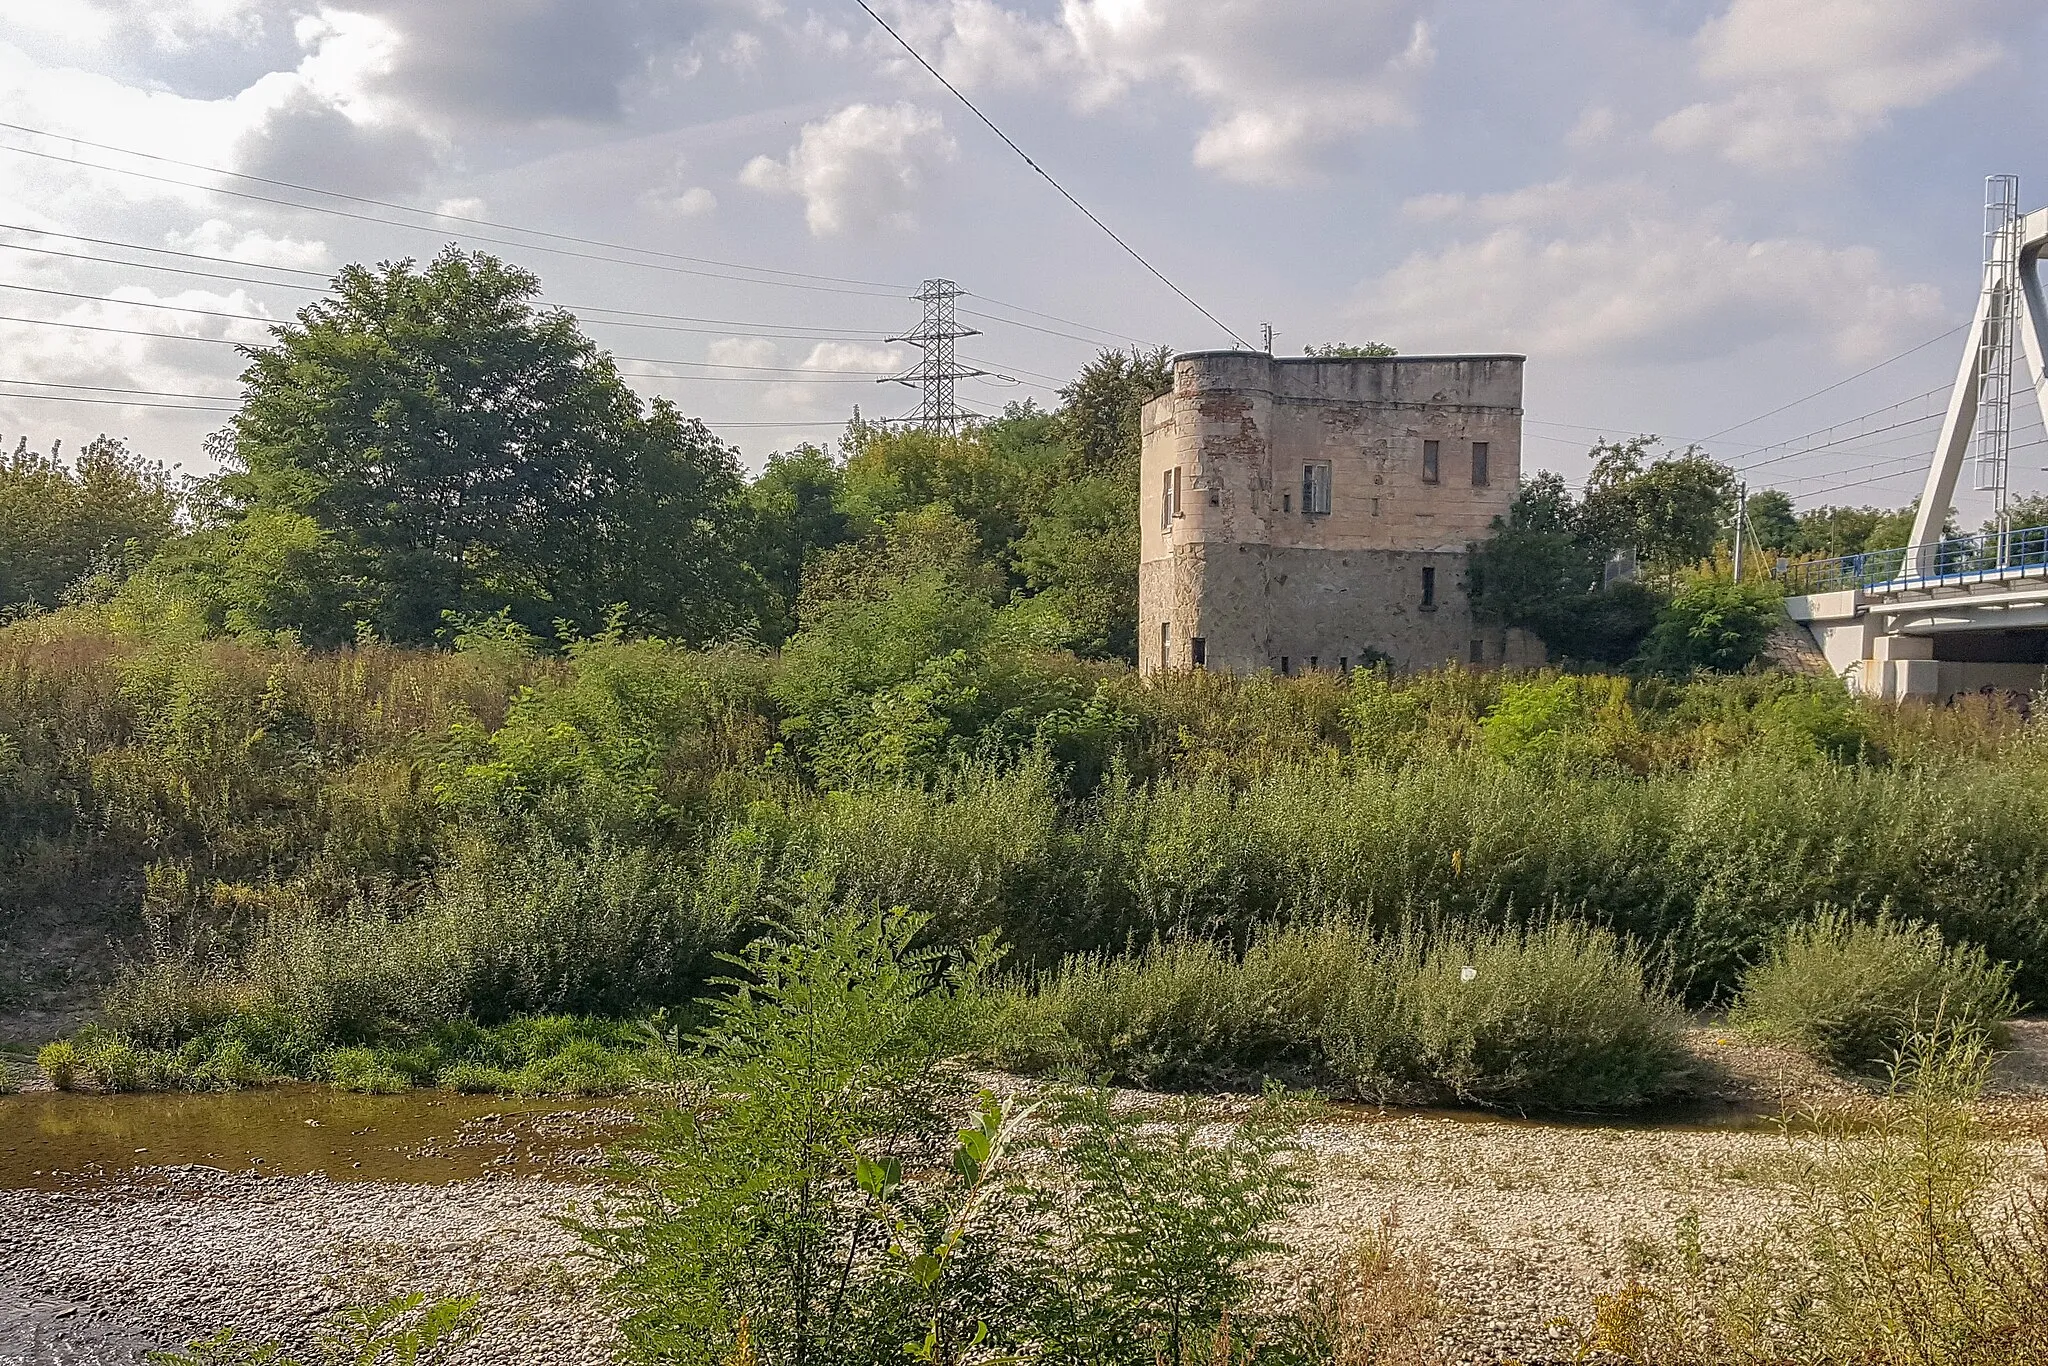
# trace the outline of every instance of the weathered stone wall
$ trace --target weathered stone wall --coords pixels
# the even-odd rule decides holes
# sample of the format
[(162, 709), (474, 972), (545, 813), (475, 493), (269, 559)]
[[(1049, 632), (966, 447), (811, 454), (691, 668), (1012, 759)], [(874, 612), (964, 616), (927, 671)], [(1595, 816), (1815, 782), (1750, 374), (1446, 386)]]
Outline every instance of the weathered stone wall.
[[(1328, 668), (1382, 654), (1402, 669), (1431, 668), (1453, 660), (1492, 666), (1540, 660), (1540, 647), (1524, 635), (1476, 628), (1465, 588), (1467, 549), (1513, 501), (1520, 465), (1522, 359), (1508, 356), (1297, 359), (1229, 351), (1178, 357), (1173, 391), (1145, 408), (1141, 495), (1140, 668), (1191, 667), (1195, 639), (1203, 641), (1206, 667), (1234, 670)], [(1303, 469), (1313, 461), (1330, 467), (1330, 511), (1319, 515), (1303, 508)], [(1488, 444), (1485, 481), (1474, 483), (1473, 442)], [(1425, 441), (1438, 442), (1437, 478), (1424, 470)], [(1434, 569), (1434, 602), (1423, 603), (1422, 570)], [(1179, 509), (1168, 508), (1168, 480), (1179, 473)]]

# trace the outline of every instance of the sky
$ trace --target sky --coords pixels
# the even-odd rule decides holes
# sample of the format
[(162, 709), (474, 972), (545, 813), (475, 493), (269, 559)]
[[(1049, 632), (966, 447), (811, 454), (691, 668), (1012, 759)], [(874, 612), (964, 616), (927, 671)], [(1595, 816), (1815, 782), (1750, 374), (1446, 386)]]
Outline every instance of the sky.
[[(2048, 204), (2048, 139), (2029, 95), (2048, 70), (2048, 5), (2026, 0), (874, 0), (873, 7), (1044, 169), (1230, 331), (1288, 355), (1320, 341), (1386, 341), (1406, 353), (1514, 351), (1528, 355), (1525, 465), (1583, 477), (1592, 441), (1648, 433), (1708, 451), (1801, 502), (1901, 504), (1917, 493), (1979, 285), (1984, 176), (2019, 174), (2024, 209)], [(962, 355), (992, 375), (961, 384), (969, 408), (1057, 402), (1057, 388), (1104, 345), (1233, 346), (1233, 338), (1127, 255), (847, 0), (0, 0), (0, 441), (75, 446), (101, 432), (190, 474), (211, 470), (203, 439), (227, 420), (243, 361), (231, 342), (262, 343), (343, 263), (430, 257), (452, 241), (532, 268), (646, 395), (668, 395), (760, 467), (770, 452), (832, 439), (856, 404), (869, 418), (911, 411), (918, 395), (883, 380), (911, 364), (919, 282), (944, 277), (964, 289)], [(2015, 407), (2014, 489), (2048, 489), (2048, 437), (2031, 402)], [(1985, 495), (1958, 498), (1972, 525)]]

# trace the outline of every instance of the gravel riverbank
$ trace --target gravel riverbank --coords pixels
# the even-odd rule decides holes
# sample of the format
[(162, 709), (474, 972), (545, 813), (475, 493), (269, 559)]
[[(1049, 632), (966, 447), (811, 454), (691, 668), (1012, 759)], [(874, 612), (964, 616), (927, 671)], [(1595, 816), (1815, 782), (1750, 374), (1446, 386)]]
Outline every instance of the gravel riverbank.
[[(590, 1213), (601, 1189), (586, 1181), (500, 1174), (443, 1184), (337, 1180), (321, 1176), (262, 1177), (191, 1167), (150, 1171), (149, 1180), (63, 1191), (0, 1190), (0, 1366), (139, 1362), (142, 1351), (236, 1324), (303, 1343), (333, 1307), (400, 1288), (483, 1295), (489, 1312), (483, 1331), (458, 1356), (464, 1366), (600, 1366), (611, 1361), (609, 1327), (593, 1292), (597, 1272), (559, 1219)], [(1681, 1217), (1696, 1211), (1706, 1245), (1729, 1245), (1782, 1208), (1770, 1175), (1802, 1140), (1770, 1126), (1688, 1128), (1542, 1124), (1461, 1116), (1350, 1111), (1312, 1127), (1304, 1138), (1320, 1164), (1315, 1192), (1289, 1235), (1305, 1259), (1324, 1256), (1391, 1217), (1407, 1243), (1427, 1256), (1458, 1311), (1451, 1328), (1454, 1362), (1570, 1360), (1595, 1291), (1613, 1287), (1672, 1238)], [(1788, 1098), (1844, 1088), (1769, 1050), (1739, 1050), (1722, 1059), (1735, 1091)], [(2038, 1022), (2033, 1023), (1994, 1103), (2029, 1122), (2041, 1116)], [(2039, 1180), (2040, 1162), (2016, 1147), (2013, 1180)]]

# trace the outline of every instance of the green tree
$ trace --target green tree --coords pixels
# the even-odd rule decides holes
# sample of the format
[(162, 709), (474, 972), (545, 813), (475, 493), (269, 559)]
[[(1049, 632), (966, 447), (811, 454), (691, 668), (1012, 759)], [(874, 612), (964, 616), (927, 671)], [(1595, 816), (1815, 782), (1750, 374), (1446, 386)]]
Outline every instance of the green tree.
[(1789, 553), (1798, 543), (1800, 532), (1791, 497), (1781, 490), (1768, 489), (1749, 495), (1745, 504), (1745, 514), (1753, 548)]
[(44, 608), (55, 607), (70, 587), (93, 574), (119, 578), (137, 567), (172, 535), (182, 501), (165, 467), (133, 455), (122, 442), (102, 435), (86, 445), (69, 467), (61, 460), (61, 442), (46, 456), (30, 450), (24, 437), (0, 466), (0, 605), (29, 604)]
[(796, 606), (805, 566), (813, 557), (842, 545), (851, 533), (852, 520), (840, 507), (844, 471), (828, 451), (815, 445), (804, 445), (790, 452), (771, 455), (761, 475), (749, 486), (745, 499), (752, 514), (748, 558), (773, 598), (763, 608), (764, 635), (778, 643), (795, 629)]
[(1782, 592), (1777, 583), (1751, 581), (1740, 584), (1705, 573), (1690, 580), (1660, 612), (1642, 652), (1642, 665), (1656, 672), (1683, 676), (1700, 670), (1731, 673), (1748, 668), (1760, 657), (1778, 623), (1783, 619)]
[(1062, 405), (1058, 413), (1058, 436), (1070, 456), (1073, 475), (1112, 474), (1129, 481), (1135, 518), (1136, 482), (1141, 440), (1141, 410), (1148, 401), (1171, 391), (1173, 384), (1172, 356), (1168, 347), (1149, 351), (1103, 351), (1061, 393)]
[(1397, 348), (1374, 340), (1363, 344), (1336, 342), (1308, 345), (1303, 353), (1310, 358), (1384, 358), (1398, 355)]
[(1630, 547), (1644, 564), (1666, 574), (1708, 558), (1732, 522), (1736, 487), (1734, 473), (1692, 446), (1674, 456), (1656, 458), (1657, 437), (1644, 435), (1619, 442), (1602, 441), (1593, 447), (1594, 468), (1588, 480), (1581, 510), (1580, 534), (1602, 554)]
[[(2006, 527), (2015, 530), (2028, 529), (2048, 525), (2048, 494), (2037, 493), (2010, 499), (2007, 506)], [(1988, 535), (1997, 531), (1996, 519), (1987, 518), (1980, 527), (1981, 532)]]
[(1556, 656), (1588, 663), (1617, 665), (1634, 656), (1652, 625), (1660, 601), (1653, 590), (1639, 583), (1603, 584), (1606, 553), (1599, 540), (1585, 532), (1585, 512), (1558, 475), (1545, 470), (1523, 484), (1506, 518), (1496, 519), (1490, 538), (1473, 546), (1469, 572), (1475, 604), (1489, 618), (1534, 632)]
[(694, 640), (717, 636), (745, 623), (758, 599), (758, 581), (737, 555), (738, 467), (735, 453), (663, 399), (644, 407), (568, 313), (536, 307), (539, 279), (491, 257), (450, 248), (421, 270), (410, 260), (342, 270), (328, 295), (274, 330), (275, 345), (246, 349), (245, 405), (234, 421), (230, 468), (220, 483), (230, 513), (281, 512), (305, 515), (327, 536), (359, 591), (332, 619), (291, 623), (319, 640), (347, 636), (359, 618), (394, 642), (435, 639), (447, 619), (509, 612), (526, 627), (547, 636), (559, 621), (584, 634), (600, 630), (620, 604), (633, 629)]

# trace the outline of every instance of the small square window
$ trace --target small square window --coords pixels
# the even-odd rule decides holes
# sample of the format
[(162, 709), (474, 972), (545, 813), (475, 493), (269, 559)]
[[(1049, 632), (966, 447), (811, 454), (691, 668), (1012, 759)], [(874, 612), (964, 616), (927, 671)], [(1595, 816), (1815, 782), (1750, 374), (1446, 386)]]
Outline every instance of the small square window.
[(1423, 445), (1422, 470), (1422, 482), (1433, 484), (1440, 482), (1440, 442), (1436, 440), (1424, 440)]
[(1472, 447), (1472, 484), (1476, 487), (1486, 486), (1489, 482), (1490, 445), (1486, 442), (1473, 442)]
[(1421, 571), (1421, 583), (1422, 589), (1421, 606), (1428, 608), (1435, 607), (1436, 587), (1436, 569), (1432, 567), (1424, 567)]

